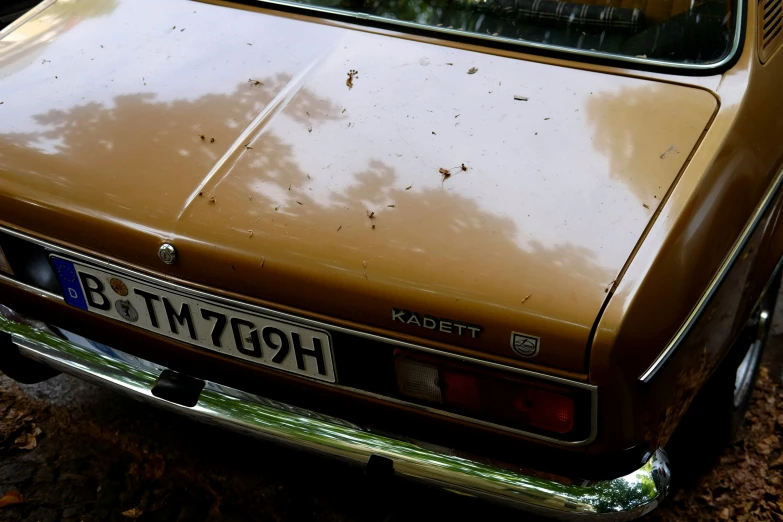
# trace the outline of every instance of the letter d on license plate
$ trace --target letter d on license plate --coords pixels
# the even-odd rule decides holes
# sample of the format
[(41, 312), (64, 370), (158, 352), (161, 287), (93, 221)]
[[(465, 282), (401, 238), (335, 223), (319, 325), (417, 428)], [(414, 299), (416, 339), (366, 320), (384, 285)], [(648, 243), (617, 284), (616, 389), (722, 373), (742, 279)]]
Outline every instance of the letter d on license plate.
[(336, 382), (330, 335), (325, 331), (301, 325), (267, 311), (257, 312), (249, 306), (245, 308), (239, 303), (227, 303), (207, 295), (172, 286), (144, 275), (117, 273), (52, 255), (51, 261), (62, 287), (65, 300), (69, 305), (183, 342), (288, 372), (328, 382)]

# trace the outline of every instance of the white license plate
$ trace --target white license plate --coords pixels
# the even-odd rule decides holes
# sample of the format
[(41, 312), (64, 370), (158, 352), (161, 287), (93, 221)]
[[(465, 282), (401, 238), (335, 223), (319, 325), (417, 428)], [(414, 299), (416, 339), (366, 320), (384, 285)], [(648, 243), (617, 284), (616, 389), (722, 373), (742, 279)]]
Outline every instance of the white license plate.
[(130, 276), (117, 274), (56, 256), (50, 257), (63, 290), (65, 301), (70, 305), (152, 332), (187, 343), (266, 366), (328, 382), (336, 382), (330, 337), (327, 332), (302, 325), (269, 315), (226, 305), (167, 288), (141, 275)]

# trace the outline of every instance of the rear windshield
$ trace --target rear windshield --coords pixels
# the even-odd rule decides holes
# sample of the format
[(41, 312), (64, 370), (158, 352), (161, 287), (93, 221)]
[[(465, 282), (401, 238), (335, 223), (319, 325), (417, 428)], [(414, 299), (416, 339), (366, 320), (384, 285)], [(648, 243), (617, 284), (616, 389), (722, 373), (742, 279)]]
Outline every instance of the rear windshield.
[(651, 60), (683, 64), (711, 65), (725, 60), (735, 48), (737, 20), (736, 0), (404, 0), (277, 0), (276, 3), (292, 3), (304, 6), (346, 12), (357, 16), (414, 26), (504, 40), (525, 44), (612, 55), (639, 60)]

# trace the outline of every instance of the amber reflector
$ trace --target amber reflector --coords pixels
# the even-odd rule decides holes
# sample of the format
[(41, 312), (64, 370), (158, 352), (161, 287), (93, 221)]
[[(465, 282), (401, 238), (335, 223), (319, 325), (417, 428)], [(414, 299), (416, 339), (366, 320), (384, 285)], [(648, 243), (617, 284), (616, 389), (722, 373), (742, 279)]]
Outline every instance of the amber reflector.
[(0, 271), (8, 274), (13, 275), (13, 273), (1, 246), (0, 248)]

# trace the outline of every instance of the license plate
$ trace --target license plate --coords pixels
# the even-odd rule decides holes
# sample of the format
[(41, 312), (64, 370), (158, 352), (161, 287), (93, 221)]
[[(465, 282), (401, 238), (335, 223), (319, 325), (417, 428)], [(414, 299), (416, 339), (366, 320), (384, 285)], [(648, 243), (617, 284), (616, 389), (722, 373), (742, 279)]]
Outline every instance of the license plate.
[(266, 314), (222, 304), (181, 291), (175, 291), (141, 275), (129, 276), (86, 265), (56, 256), (50, 257), (63, 290), (65, 300), (69, 305), (183, 342), (269, 367), (328, 382), (336, 382), (330, 337), (327, 332), (309, 327)]

